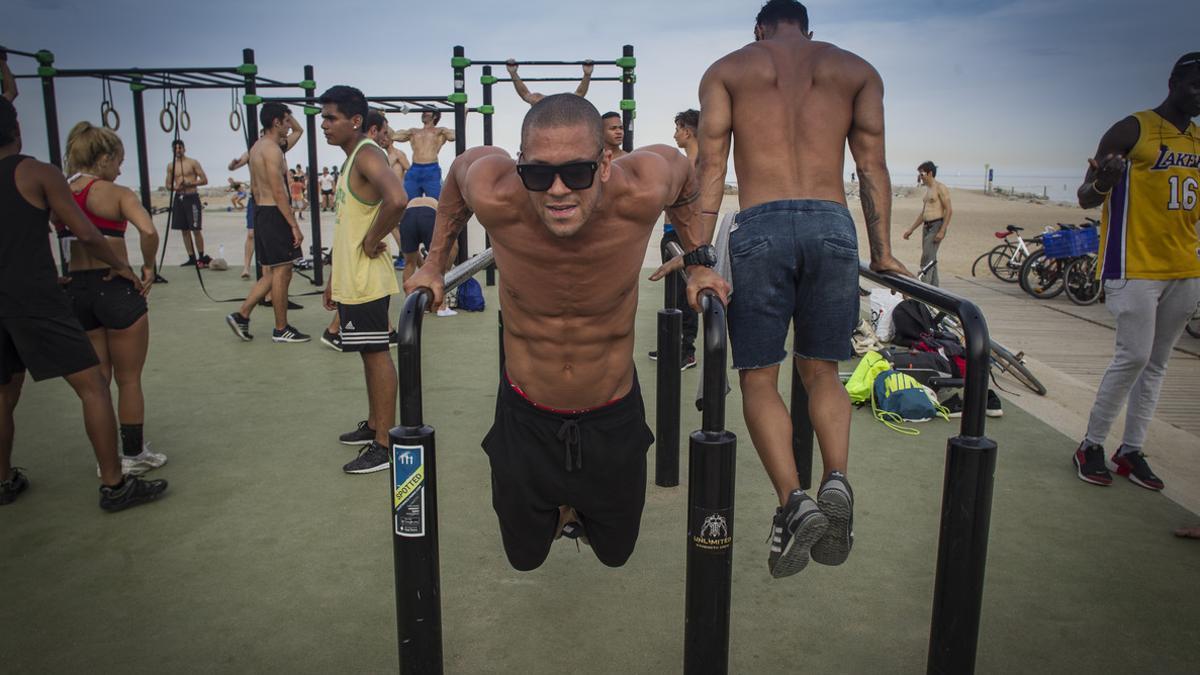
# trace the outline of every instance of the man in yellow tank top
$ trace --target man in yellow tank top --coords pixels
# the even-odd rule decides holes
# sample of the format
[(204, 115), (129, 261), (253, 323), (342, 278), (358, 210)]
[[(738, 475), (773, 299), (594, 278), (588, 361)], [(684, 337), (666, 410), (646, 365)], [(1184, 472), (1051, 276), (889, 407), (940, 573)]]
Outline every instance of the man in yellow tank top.
[(364, 123), (368, 113), (366, 97), (356, 88), (338, 85), (327, 90), (319, 99), (322, 106), (322, 129), (329, 144), (339, 146), (348, 157), (340, 173), (335, 190), (336, 218), (335, 222), (331, 280), (324, 293), (325, 309), (338, 312), (342, 351), (359, 351), (364, 365), (370, 414), (356, 429), (338, 439), (345, 444), (363, 444), (356, 459), (343, 466), (345, 472), (354, 474), (371, 473), (389, 468), (388, 432), (395, 423), (397, 376), (390, 356), (388, 307), (390, 296), (400, 290), (384, 238), (398, 221), (408, 201), (402, 184), (390, 167), (386, 153), (366, 136)]
[[(1146, 432), (1155, 410), (1169, 355), (1200, 299), (1200, 236), (1197, 231), (1200, 208), (1200, 129), (1190, 120), (1200, 114), (1200, 51), (1181, 56), (1170, 73), (1168, 97), (1158, 107), (1128, 116), (1107, 130), (1078, 192), (1080, 206), (1090, 208), (1103, 204), (1099, 271), (1106, 294), (1106, 305), (1117, 321), (1115, 354), (1101, 381), (1085, 435), (1073, 458), (1079, 479), (1092, 484), (1111, 485), (1110, 467), (1136, 484), (1151, 490), (1161, 490), (1164, 482), (1151, 471), (1142, 452)], [(1122, 444), (1106, 464), (1102, 445), (1123, 403), (1128, 403)]]

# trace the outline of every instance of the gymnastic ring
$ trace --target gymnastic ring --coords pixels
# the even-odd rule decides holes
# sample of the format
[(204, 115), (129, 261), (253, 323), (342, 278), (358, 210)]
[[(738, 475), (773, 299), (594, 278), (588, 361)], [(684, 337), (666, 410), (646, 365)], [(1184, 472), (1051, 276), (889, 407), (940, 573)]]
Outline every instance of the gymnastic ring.
[(186, 109), (186, 108), (179, 111), (178, 118), (181, 130), (186, 131), (190, 131), (190, 115)]
[[(120, 117), (118, 112), (109, 104), (106, 110), (102, 110), (102, 120), (103, 126), (114, 131), (119, 130), (120, 124)], [(112, 121), (109, 120), (111, 114)]]
[(159, 122), (160, 120), (160, 126), (164, 132), (170, 133), (174, 129), (175, 123), (175, 117), (168, 107), (165, 106), (160, 113)]
[(242, 118), (239, 110), (232, 110), (229, 116), (229, 123), (231, 130), (236, 131), (234, 132), (240, 131), (242, 124)]

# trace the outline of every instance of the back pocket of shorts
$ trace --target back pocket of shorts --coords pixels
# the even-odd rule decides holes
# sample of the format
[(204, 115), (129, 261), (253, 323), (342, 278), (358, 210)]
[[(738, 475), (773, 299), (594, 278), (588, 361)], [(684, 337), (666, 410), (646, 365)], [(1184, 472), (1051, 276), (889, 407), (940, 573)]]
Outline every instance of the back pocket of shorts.
[(755, 256), (766, 250), (770, 243), (769, 239), (760, 237), (749, 237), (744, 239), (738, 238), (736, 241), (731, 238), (729, 248), (731, 257), (738, 258), (746, 258)]
[(848, 243), (832, 239), (825, 239), (822, 243), (825, 251), (834, 257), (858, 261), (859, 255), (857, 248)]

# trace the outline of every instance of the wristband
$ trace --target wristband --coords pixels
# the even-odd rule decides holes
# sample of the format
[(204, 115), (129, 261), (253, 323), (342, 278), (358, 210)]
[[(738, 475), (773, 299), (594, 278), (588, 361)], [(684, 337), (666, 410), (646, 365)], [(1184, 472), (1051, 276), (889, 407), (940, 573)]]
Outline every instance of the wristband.
[(1091, 184), (1091, 189), (1096, 193), (1100, 195), (1109, 195), (1112, 191), (1113, 187), (1109, 187), (1108, 190), (1100, 190), (1097, 185), (1097, 181), (1093, 180)]

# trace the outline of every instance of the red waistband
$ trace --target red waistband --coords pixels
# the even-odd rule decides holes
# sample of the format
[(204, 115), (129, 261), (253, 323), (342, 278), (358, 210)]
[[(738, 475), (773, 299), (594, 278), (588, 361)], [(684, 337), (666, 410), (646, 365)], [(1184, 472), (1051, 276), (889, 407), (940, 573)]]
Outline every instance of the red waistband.
[(598, 410), (612, 405), (620, 401), (623, 397), (614, 398), (603, 404), (596, 406), (580, 409), (563, 409), (555, 408), (541, 404), (533, 400), (522, 390), (520, 386), (511, 380), (505, 371), (504, 376), (505, 382), (510, 386), (513, 391), (537, 409), (554, 414), (567, 416), (578, 415)]

